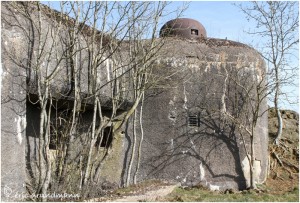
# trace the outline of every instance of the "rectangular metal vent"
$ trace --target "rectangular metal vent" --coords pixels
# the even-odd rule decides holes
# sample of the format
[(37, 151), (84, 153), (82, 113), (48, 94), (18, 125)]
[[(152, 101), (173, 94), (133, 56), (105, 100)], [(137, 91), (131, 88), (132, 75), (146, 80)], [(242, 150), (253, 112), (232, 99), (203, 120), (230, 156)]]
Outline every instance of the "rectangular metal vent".
[(200, 127), (200, 119), (198, 115), (189, 115), (188, 118), (188, 126), (191, 127)]

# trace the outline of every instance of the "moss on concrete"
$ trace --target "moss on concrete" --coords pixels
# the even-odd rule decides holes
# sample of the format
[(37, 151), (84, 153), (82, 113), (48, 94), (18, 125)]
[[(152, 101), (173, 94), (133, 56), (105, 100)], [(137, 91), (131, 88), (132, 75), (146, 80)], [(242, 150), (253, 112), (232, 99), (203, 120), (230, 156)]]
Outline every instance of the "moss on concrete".
[(115, 183), (119, 185), (119, 183), (121, 179), (122, 170), (122, 166), (123, 142), (123, 135), (120, 133), (116, 134), (115, 133), (112, 143), (111, 147), (108, 152), (109, 153), (104, 161), (102, 165), (100, 177), (101, 180), (105, 180), (111, 182), (111, 183)]

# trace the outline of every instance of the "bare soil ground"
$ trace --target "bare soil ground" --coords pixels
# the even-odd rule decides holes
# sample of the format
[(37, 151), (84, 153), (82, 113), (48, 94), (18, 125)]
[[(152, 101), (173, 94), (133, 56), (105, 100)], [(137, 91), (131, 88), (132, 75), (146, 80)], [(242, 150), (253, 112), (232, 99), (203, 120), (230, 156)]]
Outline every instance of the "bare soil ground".
[(286, 192), (290, 191), (299, 186), (299, 116), (297, 112), (286, 110), (281, 110), (283, 121), (283, 136), (279, 146), (273, 144), (274, 139), (278, 125), (277, 120), (274, 109), (269, 110), (269, 132), (270, 140), (269, 145), (270, 165), (270, 169), (269, 176), (265, 184), (269, 190), (270, 193), (282, 194)]
[(120, 188), (104, 196), (104, 197), (89, 199), (88, 202), (104, 202), (102, 201), (109, 202), (133, 202), (158, 201), (172, 192), (175, 188), (179, 186), (178, 184), (171, 184), (163, 181), (157, 180), (150, 180), (142, 182), (136, 185), (132, 185), (128, 187), (124, 188)]
[(121, 198), (115, 199), (112, 200), (115, 202), (133, 202), (148, 201), (146, 202), (153, 201), (160, 201), (158, 200), (166, 196), (172, 192), (178, 185), (169, 185), (167, 186), (163, 186), (154, 190), (147, 191), (145, 194), (142, 194), (130, 196), (125, 196)]

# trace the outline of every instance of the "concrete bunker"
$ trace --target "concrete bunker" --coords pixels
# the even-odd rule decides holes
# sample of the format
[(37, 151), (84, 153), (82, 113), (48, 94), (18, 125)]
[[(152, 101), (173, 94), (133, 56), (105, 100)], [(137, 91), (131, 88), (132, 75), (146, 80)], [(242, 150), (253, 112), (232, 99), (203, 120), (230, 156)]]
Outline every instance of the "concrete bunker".
[[(167, 22), (161, 29), (160, 34), (161, 38), (156, 40), (165, 40), (165, 45), (159, 52), (160, 56), (156, 61), (153, 74), (159, 76), (166, 76), (166, 80), (161, 82), (160, 88), (147, 90), (142, 119), (143, 119), (144, 137), (140, 167), (140, 171), (137, 177), (138, 182), (150, 179), (161, 179), (178, 182), (184, 185), (191, 185), (202, 184), (208, 186), (213, 190), (229, 188), (236, 188), (243, 189), (247, 187), (249, 164), (245, 161), (246, 154), (241, 144), (241, 140), (234, 125), (224, 124), (221, 116), (223, 92), (225, 81), (224, 75), (227, 71), (234, 76), (239, 77), (247, 82), (260, 76), (260, 72), (265, 68), (263, 61), (257, 52), (253, 49), (240, 43), (227, 40), (215, 39), (207, 37), (206, 31), (202, 24), (192, 19), (178, 19)], [(25, 169), (29, 176), (37, 174), (33, 166), (37, 160), (37, 144), (39, 140), (38, 127), (39, 111), (38, 107), (28, 102), (28, 95), (33, 96), (37, 93), (22, 86), (27, 83), (24, 78), (30, 79), (34, 78), (26, 72), (21, 67), (15, 66), (5, 52), (2, 52), (3, 66), (7, 72), (17, 72), (18, 76), (7, 76), (3, 81), (2, 93), (4, 97), (9, 97), (13, 91), (16, 100), (2, 104), (2, 118), (8, 118), (2, 125), (2, 150), (3, 162), (7, 167), (2, 169), (2, 184), (16, 182), (18, 191), (24, 191), (22, 185), (26, 180)], [(115, 124), (121, 121), (116, 119), (104, 129), (104, 136), (102, 140), (97, 140), (94, 147), (111, 150), (102, 169), (102, 179), (118, 186), (124, 181), (132, 146), (134, 121), (129, 120), (124, 127), (124, 133), (117, 134), (113, 139), (111, 133)], [(255, 130), (262, 134), (256, 141), (256, 166), (262, 170), (256, 170), (257, 182), (262, 182), (265, 178), (268, 165), (267, 154), (267, 116), (263, 116)], [(63, 141), (63, 128), (69, 115), (68, 110), (71, 97), (65, 97), (61, 102), (65, 104), (59, 111), (60, 116), (56, 117), (51, 133), (51, 139), (49, 147), (54, 151), (58, 150), (59, 143)], [(87, 107), (82, 113), (78, 135), (74, 141), (74, 159), (80, 160), (81, 149), (86, 153), (87, 147), (82, 140), (86, 134), (92, 117)], [(241, 102), (238, 98), (240, 91), (232, 81), (228, 81), (225, 96), (227, 110), (234, 111), (240, 108)], [(110, 97), (111, 93), (109, 89), (104, 89), (101, 93), (102, 104), (107, 109), (103, 111), (108, 119), (111, 114), (110, 106), (111, 102)], [(12, 41), (16, 47), (23, 47), (21, 38), (17, 40), (10, 35), (12, 28), (3, 25), (2, 32), (6, 34), (3, 40)], [(101, 80), (106, 80), (110, 78), (108, 58), (106, 65), (100, 68), (103, 74)], [(87, 78), (82, 78), (82, 94), (86, 96), (88, 92)], [(121, 115), (132, 104), (128, 100), (117, 114)], [(59, 78), (56, 89), (63, 90), (66, 81)], [(120, 49), (126, 57), (127, 51), (126, 46), (121, 44)], [(84, 60), (80, 60), (82, 67), (88, 67)], [(89, 75), (87, 70), (83, 69), (83, 76)], [(267, 103), (263, 103), (262, 111), (267, 107)], [(10, 173), (11, 169), (15, 169), (16, 175)], [(53, 109), (52, 115), (56, 115), (57, 111)], [(16, 87), (12, 82), (21, 83)], [(137, 162), (133, 162), (133, 167), (137, 167)], [(82, 52), (83, 59), (88, 55)], [(136, 126), (137, 131), (141, 130), (140, 126)], [(13, 111), (17, 105), (18, 112)], [(4, 45), (10, 47), (10, 42)], [(15, 54), (22, 56), (23, 52)], [(82, 100), (91, 105), (87, 100)], [(1, 9), (5, 10), (5, 4)], [(21, 31), (18, 35), (23, 36)]]
[[(229, 40), (217, 39), (207, 37), (205, 28), (195, 20), (187, 19), (176, 19), (168, 22), (161, 28), (160, 35), (163, 38), (167, 36), (165, 46), (161, 52), (162, 57), (156, 65), (164, 68), (156, 69), (155, 75), (171, 75), (163, 88), (156, 90), (161, 93), (153, 97), (151, 91), (144, 105), (143, 125), (145, 137), (145, 142), (141, 164), (145, 167), (141, 168), (139, 179), (149, 178), (166, 179), (180, 182), (184, 185), (193, 185), (202, 184), (213, 190), (223, 190), (227, 188), (233, 188), (244, 189), (249, 186), (249, 167), (245, 161), (247, 156), (242, 143), (242, 139), (235, 125), (229, 122), (225, 124), (221, 113), (224, 107), (232, 113), (242, 108), (242, 102), (232, 98), (239, 98), (242, 90), (236, 87), (233, 81), (226, 82), (226, 72), (232, 77), (239, 78), (246, 85), (255, 79), (259, 78), (265, 67), (263, 60), (255, 50), (243, 44)], [(257, 183), (262, 183), (267, 175), (268, 161), (267, 144), (268, 146), (267, 115), (265, 114), (260, 120), (256, 130), (262, 136), (255, 138), (256, 148), (255, 156), (257, 160), (255, 176)], [(267, 108), (267, 104), (264, 100), (261, 111)]]

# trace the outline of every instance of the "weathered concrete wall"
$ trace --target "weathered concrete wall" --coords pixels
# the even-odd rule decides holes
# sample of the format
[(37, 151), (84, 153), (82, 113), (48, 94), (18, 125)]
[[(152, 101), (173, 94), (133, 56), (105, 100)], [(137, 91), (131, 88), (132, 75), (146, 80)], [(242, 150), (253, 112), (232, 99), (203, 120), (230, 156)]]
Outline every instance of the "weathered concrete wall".
[[(86, 161), (86, 156), (90, 147), (90, 135), (89, 133), (92, 125), (93, 117), (93, 112), (89, 109), (88, 109), (80, 115), (77, 132), (73, 140), (70, 140), (69, 144), (70, 150), (70, 155), (67, 164), (68, 167), (74, 169), (72, 174), (67, 174), (64, 178), (69, 182), (74, 184), (73, 187), (76, 188), (80, 185), (80, 170), (78, 170)], [(37, 184), (38, 179), (37, 178), (38, 170), (37, 166), (38, 162), (39, 136), (39, 130), (40, 126), (39, 122), (40, 112), (38, 105), (34, 105), (27, 101), (27, 112), (26, 114), (28, 123), (26, 130), (26, 140), (25, 144), (26, 156), (26, 171), (27, 173), (26, 182), (33, 184), (31, 185)], [(124, 138), (123, 134), (118, 134), (113, 137), (111, 144), (107, 146), (109, 152), (108, 153), (107, 157), (101, 165), (100, 181), (99, 188), (102, 183), (117, 187), (120, 185), (121, 177), (121, 173), (123, 162), (123, 148)], [(63, 117), (63, 114), (68, 115), (67, 110), (63, 108), (59, 109), (52, 108), (51, 117), (51, 121), (55, 126), (57, 123), (56, 131), (57, 129), (57, 145), (55, 150), (52, 146), (50, 151), (51, 155), (52, 167), (53, 172), (52, 177), (56, 178), (57, 161), (61, 159), (58, 152), (65, 141), (66, 135), (63, 134), (68, 125), (68, 121), (71, 117), (67, 116)], [(97, 165), (106, 152), (105, 147), (100, 147), (100, 153), (96, 153), (99, 143), (98, 145), (93, 146), (95, 155), (92, 156), (92, 162)], [(111, 111), (105, 110), (102, 112), (104, 117), (111, 117)], [(55, 136), (53, 131), (51, 131), (51, 138)], [(97, 127), (100, 123), (96, 123)]]
[[(41, 16), (39, 17), (37, 7), (32, 4), (27, 4), (30, 6), (22, 6), (22, 4), (14, 2), (4, 2), (1, 7), (2, 29), (2, 36), (10, 37), (10, 32), (14, 33), (22, 38), (18, 45), (19, 52), (12, 53), (10, 44), (5, 43), (2, 50), (8, 54), (15, 65), (26, 70), (28, 90), (31, 94), (37, 94), (37, 84), (36, 75), (38, 74), (40, 80), (43, 78), (47, 79), (53, 98), (73, 100), (74, 90), (72, 83), (74, 80), (74, 72), (77, 72), (80, 90), (83, 97), (87, 97), (91, 94), (92, 88), (91, 81), (93, 76), (97, 81), (100, 95), (102, 95), (102, 105), (109, 107), (112, 90), (110, 84), (113, 79), (113, 73), (117, 77), (125, 72), (126, 67), (120, 68), (124, 55), (117, 49), (114, 53), (115, 57), (121, 60), (119, 64), (113, 63), (112, 59), (106, 57), (110, 54), (107, 50), (111, 49), (110, 42), (113, 39), (103, 34), (106, 41), (101, 44), (96, 40), (93, 51), (91, 47), (91, 37), (86, 34), (90, 31), (88, 27), (82, 29), (76, 37), (76, 48), (72, 54), (70, 48), (71, 41), (70, 34), (73, 25), (70, 26), (66, 25), (67, 19), (60, 19), (56, 17), (60, 14), (48, 8), (41, 6)], [(98, 56), (99, 63), (95, 70), (93, 69), (89, 51), (92, 51)], [(82, 102), (92, 102), (87, 99)], [(124, 86), (128, 85), (124, 79)], [(130, 100), (129, 94), (127, 99)], [(41, 22), (39, 28), (39, 20)]]
[(1, 68), (1, 195), (2, 201), (17, 201), (21, 199), (20, 195), (25, 191), (24, 178), (25, 180), (25, 139), (26, 117), (26, 73), (24, 69), (16, 66), (9, 58), (8, 54), (3, 51), (4, 46), (10, 46), (11, 53), (20, 54), (21, 50), (19, 45), (21, 44), (24, 38), (12, 30), (8, 31), (2, 26), (2, 33), (7, 31), (7, 35), (1, 35), (1, 57), (2, 61)]
[(121, 186), (122, 174), (122, 170), (124, 163), (124, 152), (123, 150), (125, 141), (124, 140), (124, 135), (125, 134), (121, 133), (119, 134), (114, 136), (109, 153), (107, 157), (104, 161), (101, 168), (100, 181), (101, 185), (105, 187), (106, 185), (104, 184), (108, 184), (107, 186), (112, 187), (117, 187)]
[[(1, 6), (1, 55), (2, 61), (1, 112), (2, 116), (1, 129), (1, 151), (2, 161), (1, 193), (4, 201), (17, 200), (21, 200), (23, 196), (15, 198), (11, 196), (14, 194), (20, 194), (25, 191), (25, 181), (35, 181), (34, 176), (38, 175), (36, 169), (39, 138), (39, 131), (40, 113), (38, 104), (34, 106), (30, 102), (36, 102), (38, 97), (36, 75), (38, 73), (40, 78), (51, 76), (49, 82), (51, 94), (58, 102), (59, 109), (71, 109), (73, 104), (74, 87), (72, 90), (71, 80), (73, 80), (74, 70), (72, 70), (68, 53), (69, 46), (65, 44), (70, 43), (68, 36), (68, 31), (63, 22), (59, 27), (54, 14), (49, 10), (42, 8), (41, 17), (41, 27), (38, 29), (38, 12), (36, 7), (29, 4), (29, 7), (22, 7), (21, 3), (11, 2), (3, 2)], [(74, 63), (77, 63), (77, 67), (80, 72), (79, 78), (81, 95), (84, 97), (89, 97), (91, 88), (89, 84), (91, 73), (91, 66), (87, 49), (89, 38), (83, 33), (77, 37), (80, 41), (78, 50)], [(104, 86), (100, 89), (101, 99), (101, 104), (103, 108), (103, 114), (108, 116), (110, 114), (107, 109), (111, 109), (111, 96), (112, 90), (109, 83), (113, 78), (112, 74), (113, 68), (112, 59), (107, 59), (97, 67), (97, 79), (99, 86)], [(73, 156), (77, 157), (76, 162), (79, 162), (78, 154), (88, 149), (85, 137), (92, 120), (92, 114), (88, 110), (83, 116), (84, 123), (80, 123), (80, 130), (76, 139), (73, 144)], [(110, 153), (112, 157), (120, 157), (120, 151)], [(127, 109), (129, 104), (124, 101), (124, 106), (119, 108)], [(81, 102), (91, 104), (91, 100), (86, 99)], [(118, 176), (115, 176), (115, 184), (120, 185), (117, 180)], [(107, 53), (103, 52), (103, 57), (107, 58)], [(26, 117), (28, 121), (28, 125), (26, 129)], [(117, 166), (123, 165), (117, 161)], [(123, 74), (120, 70), (116, 74)], [(119, 139), (117, 144), (123, 143)], [(25, 171), (27, 168), (27, 179)], [(83, 105), (85, 110), (87, 105)], [(123, 147), (117, 147), (119, 150)], [(22, 16), (21, 11), (24, 12)], [(127, 84), (125, 80), (124, 85)]]
[[(222, 99), (224, 89), (226, 85), (225, 96), (226, 109), (230, 114), (235, 115), (242, 110), (243, 106), (242, 90), (237, 87), (234, 80), (240, 80), (247, 88), (264, 71), (264, 64), (258, 53), (254, 50), (241, 44), (232, 42), (224, 42), (209, 38), (211, 44), (172, 38), (167, 42), (163, 51), (163, 58), (158, 63), (157, 75), (166, 76), (160, 88), (147, 92), (143, 116), (144, 140), (143, 145), (141, 167), (139, 175), (139, 180), (155, 178), (178, 181), (185, 185), (203, 184), (213, 189), (238, 188), (243, 189), (247, 187), (249, 182), (249, 166), (241, 137), (237, 126), (228, 120), (223, 119), (221, 112), (223, 108)], [(255, 154), (257, 166), (257, 183), (265, 181), (268, 161), (268, 150), (267, 113), (259, 120), (255, 136)], [(200, 127), (188, 127), (188, 118), (189, 114), (199, 115)], [(249, 151), (249, 135), (244, 134), (246, 145)], [(261, 106), (261, 111), (267, 108), (267, 104), (265, 100)], [(225, 82), (226, 70), (230, 78)], [(246, 120), (246, 115), (240, 118)], [(223, 43), (222, 47), (216, 43)]]

